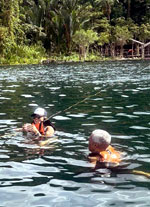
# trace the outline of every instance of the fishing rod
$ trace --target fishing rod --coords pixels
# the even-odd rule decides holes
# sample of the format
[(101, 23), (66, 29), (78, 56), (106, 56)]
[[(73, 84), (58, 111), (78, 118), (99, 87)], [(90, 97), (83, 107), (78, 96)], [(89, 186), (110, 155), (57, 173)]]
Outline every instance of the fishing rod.
[[(145, 67), (145, 64), (140, 70), (138, 73), (140, 73), (145, 70), (147, 70), (150, 65), (150, 63), (148, 63), (148, 65), (147, 63)], [(140, 65), (140, 66), (136, 68), (138, 69), (142, 66)], [(134, 71), (131, 73), (132, 74)], [(144, 60), (144, 62), (145, 62), (145, 61)]]
[[(87, 96), (87, 97), (80, 101), (70, 106), (63, 110), (61, 110), (50, 116), (43, 121), (46, 125), (47, 123), (47, 127), (50, 123), (51, 127), (52, 125), (54, 129), (55, 128), (51, 122), (50, 119), (59, 114), (63, 112), (65, 112), (74, 107), (75, 106), (79, 105), (79, 104), (84, 102), (88, 99), (97, 95), (101, 93), (101, 91), (98, 91), (98, 92), (92, 95)], [(24, 128), (18, 128), (14, 130), (17, 131), (19, 132), (24, 130), (22, 129)]]
[[(101, 93), (101, 91), (98, 91), (98, 92), (92, 95), (87, 96), (87, 97), (80, 101), (74, 104), (63, 110), (61, 110), (57, 112), (56, 113), (49, 116), (45, 121), (50, 119), (59, 114), (67, 111), (75, 106), (80, 105), (78, 104), (82, 103), (88, 99), (97, 95)], [(148, 64), (142, 68), (140, 72), (146, 69), (150, 66), (150, 64)]]
[(75, 106), (79, 105), (79, 104), (84, 102), (88, 99), (97, 95), (101, 93), (101, 91), (98, 91), (98, 92), (92, 95), (87, 96), (87, 97), (80, 101), (70, 106), (63, 110), (61, 110), (52, 115), (48, 117), (45, 121), (50, 119), (59, 114), (67, 111)]

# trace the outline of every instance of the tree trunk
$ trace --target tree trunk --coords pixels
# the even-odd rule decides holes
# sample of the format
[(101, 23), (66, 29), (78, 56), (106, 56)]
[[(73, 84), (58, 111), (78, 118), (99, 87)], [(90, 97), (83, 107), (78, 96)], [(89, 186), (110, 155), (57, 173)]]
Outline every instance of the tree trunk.
[(107, 45), (105, 47), (105, 56), (107, 56), (108, 58), (109, 53), (109, 49)]
[(106, 5), (107, 9), (107, 19), (110, 21), (111, 8), (111, 6), (107, 1), (106, 3), (107, 7)]
[(100, 55), (103, 56), (103, 48), (104, 47), (100, 46)]
[(144, 59), (145, 55), (145, 50), (144, 52), (145, 49), (143, 44), (141, 47), (142, 55), (142, 59)]
[(105, 48), (106, 47), (102, 46), (102, 56), (105, 56)]
[(79, 46), (79, 59), (81, 62), (82, 58), (82, 46)]
[(120, 58), (123, 58), (123, 44), (121, 44), (120, 47)]
[(86, 58), (88, 56), (89, 52), (89, 46), (87, 46), (86, 49)]
[(64, 24), (65, 30), (66, 39), (67, 45), (68, 53), (70, 53), (70, 45), (71, 39), (69, 29), (67, 24)]
[(113, 43), (111, 43), (110, 48), (111, 57), (114, 58), (115, 56), (115, 44)]
[(83, 58), (85, 61), (86, 57), (86, 47), (81, 45), (79, 47), (79, 60), (81, 61)]
[(86, 60), (87, 54), (87, 49), (88, 48), (84, 47), (84, 62)]
[(132, 59), (134, 55), (134, 46), (132, 41)]
[(139, 56), (140, 56), (139, 48), (139, 44), (136, 44), (136, 55)]
[(131, 4), (131, 0), (128, 0), (127, 3), (128, 4), (127, 7), (127, 18), (130, 18), (130, 14)]

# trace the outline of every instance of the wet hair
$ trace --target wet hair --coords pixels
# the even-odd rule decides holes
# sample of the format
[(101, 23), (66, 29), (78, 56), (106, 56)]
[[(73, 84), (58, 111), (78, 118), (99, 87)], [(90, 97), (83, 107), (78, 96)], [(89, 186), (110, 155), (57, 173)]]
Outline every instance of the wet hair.
[(32, 116), (33, 119), (38, 118), (39, 118), (43, 117), (36, 114), (35, 114), (33, 115)]
[(44, 126), (46, 127), (47, 126), (51, 126), (55, 131), (56, 129), (54, 125), (49, 119), (45, 119), (44, 122)]

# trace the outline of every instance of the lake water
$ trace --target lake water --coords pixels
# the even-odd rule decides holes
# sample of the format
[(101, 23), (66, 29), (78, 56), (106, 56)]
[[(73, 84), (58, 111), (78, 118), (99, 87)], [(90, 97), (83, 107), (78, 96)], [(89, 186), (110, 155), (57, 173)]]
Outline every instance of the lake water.
[[(11, 206), (24, 207), (60, 207), (64, 206), (68, 207), (87, 206), (93, 207), (122, 206), (150, 206), (150, 178), (144, 175), (134, 174), (132, 170), (150, 172), (150, 61), (115, 61), (113, 62), (64, 64), (56, 65), (40, 65), (18, 66), (10, 66), (0, 67), (0, 174), (0, 207), (7, 207)], [(89, 153), (88, 148), (88, 139), (91, 132), (96, 128), (107, 130), (112, 136), (112, 145), (124, 154), (124, 159), (129, 165), (120, 170), (116, 170), (100, 169), (94, 170), (88, 161), (87, 157)], [(37, 106), (44, 107), (47, 111), (49, 117), (60, 111), (62, 111), (51, 119), (57, 128), (56, 135), (58, 137), (53, 143), (45, 147), (41, 147), (35, 142), (31, 142), (31, 138), (20, 132), (15, 132), (16, 128), (21, 127), (23, 123), (31, 122), (31, 114)], [(77, 102), (82, 102), (65, 111), (64, 110)], [(83, 102), (86, 97), (90, 97)]]

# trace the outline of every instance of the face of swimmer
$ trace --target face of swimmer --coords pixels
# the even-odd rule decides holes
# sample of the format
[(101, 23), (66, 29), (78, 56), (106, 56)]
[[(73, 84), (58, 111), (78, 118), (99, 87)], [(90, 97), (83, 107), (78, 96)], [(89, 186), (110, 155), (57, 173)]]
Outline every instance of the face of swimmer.
[(31, 116), (33, 117), (33, 119), (34, 123), (38, 123), (44, 121), (44, 119), (47, 115), (47, 111), (46, 113), (45, 109), (38, 107)]
[(33, 119), (34, 123), (39, 123), (43, 121), (44, 121), (44, 117), (42, 116), (36, 115), (32, 117), (34, 118)]

